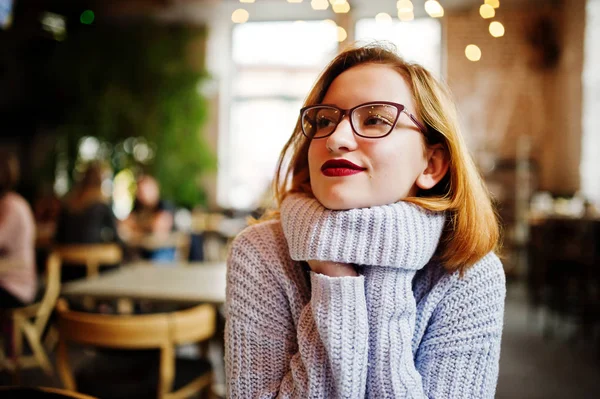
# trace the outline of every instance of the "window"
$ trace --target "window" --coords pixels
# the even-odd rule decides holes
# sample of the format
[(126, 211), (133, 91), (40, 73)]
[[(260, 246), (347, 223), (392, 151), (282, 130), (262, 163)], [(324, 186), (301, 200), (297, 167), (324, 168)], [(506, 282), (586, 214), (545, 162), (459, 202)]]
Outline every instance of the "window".
[(304, 22), (252, 22), (235, 26), (232, 37), (232, 53), (234, 66), (229, 136), (221, 158), (223, 162), (219, 177), (220, 205), (224, 207), (243, 210), (250, 210), (260, 206), (264, 196), (269, 191), (280, 152), (293, 131), (303, 101), (322, 69), (337, 52), (337, 33), (334, 25), (323, 21)]
[(373, 18), (359, 20), (356, 25), (356, 40), (363, 43), (375, 40), (380, 41), (387, 41), (393, 43), (396, 47), (399, 54), (409, 61), (416, 62), (425, 67), (437, 77), (441, 77), (441, 25), (439, 20), (431, 18), (422, 18), (407, 22), (394, 21), (388, 24), (377, 23)]
[(600, 169), (599, 165), (600, 153), (600, 115), (598, 111), (600, 107), (600, 71), (598, 67), (600, 63), (600, 27), (600, 0), (588, 0), (587, 4), (584, 58), (583, 85), (583, 130), (581, 162), (581, 183), (582, 193), (600, 208)]

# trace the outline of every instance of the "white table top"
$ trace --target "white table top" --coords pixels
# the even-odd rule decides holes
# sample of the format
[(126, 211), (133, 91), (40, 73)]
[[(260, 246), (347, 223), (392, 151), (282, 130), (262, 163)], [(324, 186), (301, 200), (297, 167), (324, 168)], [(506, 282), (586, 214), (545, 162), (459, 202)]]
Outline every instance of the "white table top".
[(88, 296), (105, 299), (117, 299), (121, 298), (138, 299), (147, 299), (159, 301), (195, 303), (212, 303), (221, 304), (225, 302), (226, 280), (226, 262), (199, 262), (166, 264), (160, 263), (137, 262), (131, 264), (127, 264), (116, 270), (102, 273), (96, 277), (85, 280), (75, 281), (63, 284), (60, 294), (67, 297)]

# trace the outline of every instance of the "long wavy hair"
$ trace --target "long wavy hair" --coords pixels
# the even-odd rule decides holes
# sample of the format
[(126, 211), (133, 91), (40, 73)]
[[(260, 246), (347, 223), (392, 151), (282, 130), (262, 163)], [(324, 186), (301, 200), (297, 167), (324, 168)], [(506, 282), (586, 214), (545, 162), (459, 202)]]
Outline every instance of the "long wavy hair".
[[(431, 189), (420, 191), (416, 197), (405, 198), (404, 201), (413, 203), (431, 211), (445, 211), (449, 216), (436, 254), (450, 273), (459, 270), (461, 274), (488, 253), (499, 249), (500, 227), (490, 194), (470, 154), (460, 131), (456, 107), (448, 88), (431, 75), (429, 71), (417, 64), (404, 61), (390, 46), (377, 43), (347, 49), (335, 57), (321, 74), (306, 98), (304, 106), (321, 103), (333, 80), (345, 71), (358, 65), (369, 64), (386, 65), (394, 69), (405, 79), (411, 90), (415, 101), (417, 118), (425, 123), (427, 131), (424, 135), (425, 145), (442, 144), (450, 161), (448, 171), (439, 183)], [(276, 209), (266, 214), (265, 218), (277, 217), (279, 205), (288, 194), (298, 192), (312, 195), (308, 164), (308, 149), (311, 142), (302, 133), (299, 117), (292, 135), (284, 147), (280, 155), (273, 184), (273, 191)]]

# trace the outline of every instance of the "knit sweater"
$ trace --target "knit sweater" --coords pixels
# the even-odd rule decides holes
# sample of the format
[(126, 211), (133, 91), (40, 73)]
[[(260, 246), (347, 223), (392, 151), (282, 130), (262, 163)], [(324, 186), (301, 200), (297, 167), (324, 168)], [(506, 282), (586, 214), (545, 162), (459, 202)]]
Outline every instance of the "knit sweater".
[[(457, 273), (448, 273), (433, 256), (438, 245), (444, 223), (444, 215), (430, 212), (404, 202), (378, 207), (340, 211), (326, 210), (314, 199), (293, 194), (282, 203), (281, 219), (254, 225), (244, 230), (233, 243), (228, 260), (225, 341), (225, 355), (228, 397), (233, 398), (493, 398), (497, 380), (505, 294), (505, 275), (499, 259), (491, 252), (468, 270), (461, 279)], [(359, 277), (331, 277), (311, 272), (305, 261), (312, 259), (358, 264)]]

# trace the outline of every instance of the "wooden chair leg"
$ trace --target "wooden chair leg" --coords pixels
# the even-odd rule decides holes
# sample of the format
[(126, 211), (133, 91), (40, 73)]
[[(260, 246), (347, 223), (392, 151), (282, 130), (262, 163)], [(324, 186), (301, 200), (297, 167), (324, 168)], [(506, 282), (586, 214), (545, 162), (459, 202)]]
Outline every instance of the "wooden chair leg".
[(12, 333), (12, 346), (10, 355), (12, 360), (13, 368), (13, 372), (12, 376), (13, 380), (13, 384), (17, 385), (21, 385), (20, 373), (21, 369), (20, 358), (23, 353), (23, 338), (21, 330), (21, 325), (23, 321), (20, 317), (13, 318)]
[(162, 399), (172, 391), (175, 374), (175, 352), (174, 348), (172, 344), (166, 344), (161, 348), (160, 361), (160, 368), (161, 374), (159, 375), (158, 394), (158, 399)]
[(6, 355), (5, 348), (5, 340), (0, 335), (0, 372), (6, 369), (10, 370), (11, 368), (11, 364), (10, 366), (9, 360)]
[(23, 333), (27, 339), (32, 350), (34, 356), (36, 360), (41, 367), (47, 375), (53, 375), (53, 369), (51, 364), (41, 343), (41, 339), (40, 334), (31, 323), (25, 321), (22, 326)]
[(68, 350), (66, 342), (60, 339), (59, 340), (57, 348), (57, 353), (56, 362), (58, 373), (62, 382), (64, 387), (69, 390), (73, 391), (77, 391), (76, 383), (74, 378), (72, 369), (69, 361), (68, 354)]
[(58, 343), (58, 341), (59, 335), (58, 330), (55, 325), (49, 325), (48, 330), (44, 339), (44, 346), (46, 349), (46, 351), (50, 353), (54, 351)]
[(215, 393), (213, 389), (214, 380), (214, 376), (211, 374), (210, 382), (207, 387), (203, 390), (202, 397), (208, 399), (215, 399), (217, 398)]

